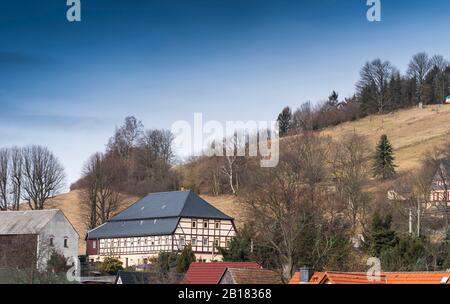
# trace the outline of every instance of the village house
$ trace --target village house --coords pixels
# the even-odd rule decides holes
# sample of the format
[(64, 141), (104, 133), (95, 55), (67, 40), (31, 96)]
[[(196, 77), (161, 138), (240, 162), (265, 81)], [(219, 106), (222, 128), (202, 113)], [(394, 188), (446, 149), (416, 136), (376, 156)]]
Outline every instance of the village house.
[(440, 165), (433, 178), (430, 192), (429, 201), (426, 207), (434, 207), (438, 205), (447, 204), (447, 206), (450, 206), (450, 174), (449, 176), (450, 168), (450, 161), (441, 161)]
[(185, 246), (190, 245), (198, 260), (209, 261), (222, 259), (218, 248), (228, 248), (230, 241), (235, 235), (235, 229), (234, 220), (217, 209), (191, 191), (175, 191), (173, 192), (151, 193), (106, 222), (87, 233), (87, 254), (91, 261), (101, 261), (106, 257), (116, 257), (123, 262), (124, 267), (148, 263), (149, 259), (156, 256), (161, 252), (181, 252)]
[(76, 259), (78, 256), (78, 245), (79, 235), (61, 210), (31, 210), (29, 211), (6, 211), (0, 212), (0, 267), (6, 267), (11, 268), (15, 267), (24, 268), (35, 267), (44, 270), (53, 251), (67, 258), (72, 258)]

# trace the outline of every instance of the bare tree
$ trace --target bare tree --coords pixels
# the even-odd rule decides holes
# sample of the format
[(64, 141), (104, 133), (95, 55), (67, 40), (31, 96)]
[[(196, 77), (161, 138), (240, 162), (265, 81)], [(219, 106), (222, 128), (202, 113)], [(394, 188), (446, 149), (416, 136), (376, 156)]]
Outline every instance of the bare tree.
[(371, 62), (367, 62), (361, 70), (360, 75), (361, 79), (357, 85), (358, 90), (361, 92), (364, 88), (369, 87), (373, 87), (375, 94), (374, 98), (377, 104), (378, 110), (379, 113), (383, 113), (387, 104), (388, 100), (388, 83), (395, 69), (393, 67), (389, 61), (381, 61), (380, 59), (376, 59)]
[(1, 148), (3, 149), (0, 149), (0, 210), (3, 211), (7, 210), (9, 206), (9, 195), (8, 191), (9, 183), (9, 150), (5, 148)]
[(23, 149), (23, 197), (28, 203), (30, 208), (34, 210), (44, 209), (44, 206), (47, 200), (59, 192), (63, 187), (65, 178), (64, 169), (55, 156), (47, 148), (40, 146), (30, 146)]
[(109, 152), (115, 153), (124, 158), (128, 158), (132, 150), (137, 144), (142, 134), (143, 130), (143, 126), (142, 122), (137, 120), (134, 116), (130, 116), (125, 118), (124, 124), (121, 127), (117, 128), (115, 133), (113, 137), (111, 137), (107, 146)]
[(429, 57), (426, 53), (419, 53), (414, 55), (412, 59), (409, 64), (407, 73), (410, 77), (410, 78), (415, 80), (417, 86), (417, 90), (416, 95), (418, 103), (425, 102), (423, 101), (424, 91), (424, 87), (425, 79), (432, 67), (432, 63)]
[(85, 166), (84, 171), (82, 202), (85, 207), (88, 228), (92, 229), (105, 222), (118, 210), (121, 199), (119, 192), (117, 190), (121, 173), (121, 166), (120, 161), (112, 156), (108, 156), (101, 153), (95, 153), (88, 161)]
[(437, 94), (439, 97), (442, 104), (445, 100), (448, 80), (448, 77), (447, 70), (449, 66), (449, 62), (441, 55), (434, 55), (430, 60), (432, 67), (434, 67), (437, 71), (436, 83), (435, 86), (438, 93)]
[(10, 172), (11, 180), (12, 207), (13, 210), (19, 210), (19, 206), (21, 199), (22, 195), (23, 171), (23, 163), (24, 161), (22, 149), (17, 147), (11, 149), (10, 157), (11, 159), (11, 168)]
[(352, 134), (347, 136), (341, 141), (336, 146), (333, 162), (333, 176), (336, 184), (340, 199), (349, 211), (352, 225), (353, 235), (355, 235), (357, 227), (364, 223), (367, 210), (368, 199), (368, 194), (364, 191), (364, 187), (368, 184), (370, 168), (367, 163), (370, 157), (369, 145), (365, 137), (356, 134)]
[[(314, 235), (310, 237), (309, 233), (317, 229), (316, 223), (310, 219), (317, 210), (322, 210), (321, 203), (321, 197), (325, 192), (326, 169), (327, 163), (326, 140), (315, 135), (309, 134), (300, 136), (294, 144), (283, 149), (278, 166), (274, 168), (256, 168), (249, 177), (242, 195), (242, 201), (244, 208), (249, 215), (250, 222), (258, 233), (261, 241), (277, 253), (278, 258), (284, 278), (290, 278), (297, 261), (296, 256), (304, 244), (319, 241)], [(324, 251), (319, 250), (320, 245), (314, 252), (319, 254), (315, 257), (321, 258)]]

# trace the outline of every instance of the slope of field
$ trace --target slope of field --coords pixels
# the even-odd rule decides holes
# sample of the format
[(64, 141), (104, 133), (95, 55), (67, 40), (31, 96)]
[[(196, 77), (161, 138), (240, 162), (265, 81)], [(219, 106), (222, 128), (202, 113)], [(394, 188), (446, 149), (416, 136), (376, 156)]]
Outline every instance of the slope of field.
[(399, 171), (415, 169), (419, 167), (425, 153), (442, 144), (450, 140), (450, 105), (435, 105), (426, 107), (422, 109), (416, 108), (412, 109), (400, 110), (389, 114), (370, 116), (357, 121), (345, 123), (332, 128), (325, 129), (322, 134), (330, 136), (334, 139), (338, 140), (347, 134), (354, 132), (366, 136), (374, 149), (377, 142), (382, 134), (386, 134), (389, 138), (394, 148), (396, 159), (396, 163)]

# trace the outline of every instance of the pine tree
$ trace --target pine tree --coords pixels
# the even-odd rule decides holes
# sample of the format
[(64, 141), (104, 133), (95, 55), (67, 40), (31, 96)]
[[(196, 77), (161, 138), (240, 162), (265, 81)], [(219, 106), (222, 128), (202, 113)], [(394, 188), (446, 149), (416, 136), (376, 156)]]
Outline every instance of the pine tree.
[(388, 139), (386, 135), (382, 135), (378, 144), (375, 155), (373, 170), (374, 177), (380, 177), (385, 180), (391, 178), (395, 173), (395, 168), (397, 167), (394, 163), (394, 154), (392, 146)]
[(382, 216), (378, 213), (375, 213), (372, 218), (369, 230), (365, 237), (365, 245), (369, 253), (373, 256), (379, 257), (384, 251), (394, 248), (398, 242), (398, 239), (395, 231), (391, 229), (392, 218), (390, 215)]
[(285, 107), (279, 115), (277, 119), (278, 125), (279, 123), (279, 136), (282, 137), (288, 134), (289, 131), (292, 125), (292, 112), (290, 108), (289, 107)]

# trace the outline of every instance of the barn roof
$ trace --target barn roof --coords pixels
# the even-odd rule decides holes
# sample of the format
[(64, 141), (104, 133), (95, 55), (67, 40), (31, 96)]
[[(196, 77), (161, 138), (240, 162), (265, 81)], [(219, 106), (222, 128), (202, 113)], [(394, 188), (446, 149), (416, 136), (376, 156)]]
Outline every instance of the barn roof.
[(88, 232), (88, 239), (123, 237), (136, 236), (147, 236), (158, 235), (171, 234), (175, 231), (179, 218), (174, 217), (175, 218), (146, 219), (148, 220), (117, 221), (110, 221), (103, 224)]
[(232, 218), (226, 215), (214, 207), (191, 191), (175, 191), (171, 192), (152, 193), (147, 195), (103, 224), (88, 232), (88, 239), (108, 238), (117, 237), (157, 235), (172, 234), (175, 230), (179, 220), (181, 217), (202, 218), (232, 220)]
[(214, 207), (191, 191), (175, 191), (169, 192), (152, 193), (147, 195), (128, 208), (112, 218), (111, 221), (117, 221), (141, 219), (148, 219), (174, 217), (192, 217), (218, 219), (232, 219)]
[(51, 210), (41, 210), (19, 211), (6, 211), (0, 212), (0, 235), (7, 235), (30, 234), (39, 234), (40, 232), (47, 224), (60, 210), (53, 209)]

